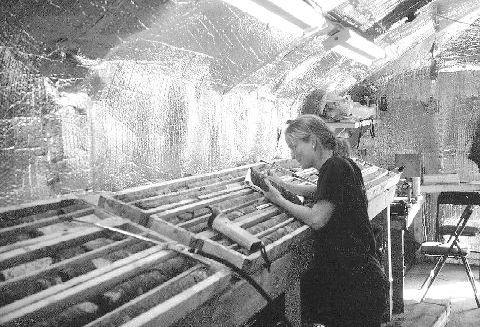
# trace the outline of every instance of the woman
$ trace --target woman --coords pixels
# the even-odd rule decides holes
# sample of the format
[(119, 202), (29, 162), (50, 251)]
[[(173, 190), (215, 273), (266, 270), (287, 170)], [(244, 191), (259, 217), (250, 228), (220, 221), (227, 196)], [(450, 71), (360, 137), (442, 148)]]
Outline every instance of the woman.
[[(360, 170), (353, 160), (337, 154), (337, 141), (334, 134), (326, 125), (321, 118), (315, 115), (303, 115), (290, 122), (285, 134), (286, 141), (294, 157), (300, 164), (303, 169), (314, 167), (319, 171), (317, 185), (295, 185), (284, 182), (276, 176), (269, 176), (266, 181), (270, 190), (264, 194), (269, 200), (285, 209), (295, 217), (314, 229), (314, 258), (312, 266), (302, 282), (302, 306), (306, 309), (307, 321), (315, 323), (321, 323), (327, 326), (364, 326), (369, 327), (380, 326), (386, 302), (387, 286), (387, 279), (376, 256), (376, 246), (367, 211), (368, 203), (365, 192), (365, 188)], [(288, 201), (271, 184), (268, 179), (278, 183), (294, 193), (308, 197), (313, 197), (313, 206), (301, 206)]]

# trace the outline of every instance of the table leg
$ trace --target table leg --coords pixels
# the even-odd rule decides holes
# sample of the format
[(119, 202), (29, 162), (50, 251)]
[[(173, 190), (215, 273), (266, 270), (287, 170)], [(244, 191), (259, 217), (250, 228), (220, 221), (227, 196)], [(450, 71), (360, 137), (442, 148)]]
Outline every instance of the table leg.
[(392, 265), (393, 287), (393, 308), (392, 310), (394, 314), (403, 313), (404, 311), (404, 302), (403, 298), (404, 284), (404, 231), (403, 227), (405, 219), (405, 216), (392, 216), (391, 240), (392, 244)]
[(382, 259), (386, 275), (389, 281), (389, 292), (387, 309), (384, 315), (384, 320), (391, 321), (392, 317), (393, 309), (393, 282), (391, 253), (392, 249), (391, 234), (390, 206), (388, 206), (380, 213), (383, 223), (383, 257)]

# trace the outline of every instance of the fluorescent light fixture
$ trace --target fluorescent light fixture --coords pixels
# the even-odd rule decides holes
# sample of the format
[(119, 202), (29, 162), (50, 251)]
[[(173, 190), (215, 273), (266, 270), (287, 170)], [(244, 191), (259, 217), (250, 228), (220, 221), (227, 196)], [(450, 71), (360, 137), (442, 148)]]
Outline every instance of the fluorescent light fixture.
[(351, 59), (366, 65), (370, 65), (375, 61), (382, 58), (385, 58), (385, 50), (372, 42), (364, 38), (349, 28), (341, 28), (340, 30), (336, 29), (334, 31), (323, 43), (324, 47), (326, 51), (331, 50)]
[(287, 32), (300, 33), (304, 33), (317, 28), (323, 28), (327, 26), (324, 16), (302, 0), (222, 0), (225, 2), (247, 13), (265, 23)]

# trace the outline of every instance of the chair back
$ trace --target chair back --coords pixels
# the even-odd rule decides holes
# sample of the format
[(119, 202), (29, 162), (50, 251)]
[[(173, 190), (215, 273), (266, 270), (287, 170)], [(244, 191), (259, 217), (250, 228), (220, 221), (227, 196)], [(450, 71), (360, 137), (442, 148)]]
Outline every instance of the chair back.
[[(454, 233), (451, 234), (448, 241), (450, 241), (453, 235), (459, 232), (458, 236), (463, 232), (470, 217), (473, 210), (473, 205), (480, 205), (480, 192), (441, 192), (438, 197), (437, 201), (436, 222), (436, 227), (437, 241), (441, 237), (437, 234), (440, 227), (439, 212), (440, 214), (440, 205), (444, 204), (459, 205), (472, 205), (472, 206), (465, 208), (456, 226)], [(468, 211), (470, 213), (467, 215)]]
[(457, 239), (462, 233), (465, 228), (468, 221), (473, 211), (473, 205), (467, 205), (467, 206), (462, 213), (462, 214), (458, 222), (454, 231), (450, 236), (447, 242), (447, 243), (450, 242), (452, 238), (453, 238)]
[(470, 205), (468, 204), (476, 205), (480, 205), (480, 193), (476, 192), (441, 192), (438, 197), (437, 202), (437, 206), (441, 204), (464, 205)]

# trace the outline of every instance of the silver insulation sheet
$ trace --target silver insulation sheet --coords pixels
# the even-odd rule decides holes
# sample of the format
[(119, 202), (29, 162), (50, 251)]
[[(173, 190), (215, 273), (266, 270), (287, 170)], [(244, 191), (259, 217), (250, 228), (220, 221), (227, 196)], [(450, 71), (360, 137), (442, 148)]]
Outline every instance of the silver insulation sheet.
[[(341, 90), (366, 77), (367, 70), (333, 53), (325, 56), (321, 46), (322, 37), (301, 41), (261, 23), (221, 1), (112, 1), (96, 2), (80, 0), (75, 2), (24, 1), (8, 8), (9, 28), (2, 31), (1, 63), (2, 103), (1, 122), (0, 205), (18, 203), (75, 191), (107, 191), (214, 170), (278, 156), (288, 156), (284, 146), (277, 146), (277, 128), (296, 115), (306, 94), (313, 89)], [(362, 137), (360, 146), (368, 149), (366, 159), (385, 167), (393, 162), (394, 154), (424, 149), (426, 154), (438, 159), (429, 161), (432, 171), (461, 169), (463, 178), (477, 178), (472, 167), (448, 154), (455, 142), (469, 142), (469, 129), (450, 132), (448, 121), (457, 111), (461, 121), (468, 119), (467, 106), (476, 111), (477, 104), (466, 90), (478, 80), (467, 80), (462, 72), (447, 77), (459, 79), (457, 87), (461, 92), (455, 102), (452, 96), (439, 98), (439, 113), (423, 106), (429, 94), (430, 84), (427, 70), (419, 69), (391, 78), (404, 68), (393, 65), (380, 91), (388, 95), (389, 109), (381, 118), (376, 138)], [(351, 1), (352, 5), (345, 5), (335, 9), (354, 18), (354, 9), (362, 14), (361, 21), (368, 25), (366, 18), (377, 19), (382, 15), (378, 8), (392, 8), (395, 2), (383, 0), (381, 7), (367, 1)], [(63, 57), (75, 50), (82, 59), (81, 71)], [(452, 85), (445, 74), (439, 74), (438, 89)], [(63, 83), (72, 82), (75, 87), (65, 90)], [(41, 53), (45, 45), (52, 52), (47, 55)], [(428, 128), (418, 127), (418, 121)]]
[(62, 131), (62, 121), (53, 113), (56, 106), (49, 96), (47, 87), (44, 78), (32, 71), (28, 64), (30, 58), (24, 54), (13, 51), (7, 47), (0, 47), (0, 62), (3, 68), (0, 77), (1, 88), (0, 97), (1, 106), (0, 121), (0, 201), (3, 205), (17, 202), (23, 199), (33, 199), (43, 196), (56, 195), (55, 191), (51, 191), (47, 185), (58, 179), (57, 163), (63, 160)]
[(175, 178), (273, 158), (289, 154), (276, 149), (278, 127), (286, 120), (296, 116), (296, 109), (287, 101), (267, 99), (255, 91), (239, 89), (224, 95), (199, 83), (193, 83), (163, 75), (156, 65), (123, 61), (103, 63), (96, 73), (101, 80), (108, 82), (93, 100), (85, 94), (61, 94), (52, 105), (56, 109), (47, 115), (32, 112), (32, 117), (7, 119), (2, 126), (4, 131), (0, 178), (2, 182), (1, 197), (2, 205), (24, 202), (71, 192), (80, 192), (85, 190), (114, 191), (133, 186)]
[[(94, 102), (91, 109), (92, 125), (92, 158), (95, 188), (114, 190), (162, 179), (170, 179), (192, 174), (196, 174), (257, 161), (261, 159), (270, 160), (279, 155), (276, 151), (277, 129), (287, 118), (295, 116), (296, 112), (290, 106), (280, 110), (273, 101), (260, 97), (257, 91), (239, 90), (224, 95), (201, 84), (190, 83), (158, 73), (156, 65), (128, 62), (106, 63), (99, 73), (103, 79), (109, 81), (100, 98)], [(129, 76), (127, 83), (124, 76)]]
[[(359, 149), (366, 149), (364, 159), (383, 167), (392, 167), (396, 153), (423, 153), (425, 174), (457, 173), (462, 181), (480, 180), (479, 167), (472, 161), (468, 159), (475, 129), (480, 120), (480, 44), (477, 37), (480, 32), (480, 21), (476, 20), (475, 24), (460, 34), (458, 38), (448, 44), (443, 44), (444, 48), (439, 48), (436, 58), (438, 65), (438, 76), (435, 82), (432, 82), (428, 56), (421, 57), (422, 51), (415, 50), (397, 63), (400, 67), (391, 66), (383, 76), (376, 76), (375, 82), (379, 87), (376, 97), (385, 96), (388, 104), (387, 111), (380, 111), (380, 120), (376, 128), (376, 136), (372, 138), (366, 134), (360, 140)], [(436, 195), (427, 195), (425, 207), (425, 224), (428, 240), (435, 239)], [(463, 208), (458, 206), (444, 206), (440, 215), (442, 221), (460, 217)], [(469, 224), (480, 226), (480, 211), (475, 209)], [(464, 243), (470, 242), (473, 248), (479, 250), (480, 243), (472, 238), (465, 238)], [(421, 63), (423, 59), (426, 67), (420, 69), (408, 70), (408, 65)], [(398, 68), (403, 66), (406, 71), (400, 73)]]
[(218, 0), (188, 1), (111, 1), (97, 2), (82, 0), (74, 2), (24, 1), (16, 2), (7, 0), (0, 5), (3, 27), (0, 37), (1, 88), (0, 205), (20, 203), (65, 193), (93, 190), (116, 190), (130, 186), (218, 169), (263, 159), (272, 159), (276, 154), (277, 127), (296, 114), (289, 101), (269, 98), (255, 86), (233, 88), (266, 63), (275, 61), (276, 57), (292, 40), (291, 35), (268, 27), (246, 14)]

